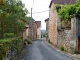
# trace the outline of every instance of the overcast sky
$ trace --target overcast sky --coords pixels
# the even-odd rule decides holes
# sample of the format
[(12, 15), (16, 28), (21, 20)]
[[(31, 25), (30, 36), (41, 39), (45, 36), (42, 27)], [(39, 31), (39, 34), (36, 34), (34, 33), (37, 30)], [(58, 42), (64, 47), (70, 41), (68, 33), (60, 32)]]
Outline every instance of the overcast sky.
[[(31, 8), (33, 8), (33, 11), (32, 12), (36, 14), (33, 14), (32, 17), (37, 21), (41, 21), (41, 25), (42, 23), (41, 28), (42, 29), (46, 29), (46, 25), (44, 20), (48, 18), (49, 16), (49, 10), (48, 12), (49, 8), (49, 5), (51, 0), (22, 0), (22, 1), (25, 5), (25, 6), (30, 13), (31, 11)], [(42, 13), (35, 13), (36, 12), (40, 12)], [(41, 12), (43, 11), (47, 11), (45, 12)], [(30, 14), (29, 13), (29, 15), (30, 15)]]

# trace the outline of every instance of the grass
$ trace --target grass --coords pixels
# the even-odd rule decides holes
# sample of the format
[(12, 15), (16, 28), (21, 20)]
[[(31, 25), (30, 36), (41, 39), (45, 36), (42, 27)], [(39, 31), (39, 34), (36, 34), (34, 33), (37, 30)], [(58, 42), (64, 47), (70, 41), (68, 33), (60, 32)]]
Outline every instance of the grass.
[(50, 39), (48, 39), (48, 43), (50, 43)]
[(32, 42), (30, 38), (28, 38), (24, 40), (29, 44), (32, 44)]
[(63, 51), (64, 51), (64, 47), (62, 46), (60, 46), (60, 50)]

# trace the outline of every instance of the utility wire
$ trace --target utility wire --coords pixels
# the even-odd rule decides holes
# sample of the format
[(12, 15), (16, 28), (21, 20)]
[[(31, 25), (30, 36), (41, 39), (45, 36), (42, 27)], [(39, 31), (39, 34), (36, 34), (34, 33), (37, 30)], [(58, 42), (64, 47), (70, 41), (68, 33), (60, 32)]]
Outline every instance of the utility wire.
[[(42, 21), (42, 19), (36, 12), (36, 16), (38, 16)], [(35, 12), (34, 8), (33, 11)]]
[[(44, 10), (46, 11), (35, 12), (31, 14), (42, 13), (50, 11), (54, 11), (52, 10)], [(33, 11), (34, 4), (34, 0), (33, 0), (32, 9)], [(27, 13), (30, 14), (32, 13)]]
[(46, 10), (47, 11), (36, 12), (31, 14), (41, 13), (49, 11), (50, 10)]
[[(32, 9), (34, 12), (34, 13), (32, 13), (33, 15), (34, 14), (36, 13), (36, 15), (37, 16), (42, 20), (42, 18), (37, 14), (38, 13), (40, 12), (36, 12), (35, 11), (33, 8), (34, 4), (34, 0), (33, 0)], [(29, 13), (30, 15), (31, 13)]]
[[(44, 10), (46, 11), (35, 12), (31, 14), (33, 14), (42, 13), (50, 11), (54, 11), (52, 10)], [(30, 14), (32, 13), (27, 13)]]

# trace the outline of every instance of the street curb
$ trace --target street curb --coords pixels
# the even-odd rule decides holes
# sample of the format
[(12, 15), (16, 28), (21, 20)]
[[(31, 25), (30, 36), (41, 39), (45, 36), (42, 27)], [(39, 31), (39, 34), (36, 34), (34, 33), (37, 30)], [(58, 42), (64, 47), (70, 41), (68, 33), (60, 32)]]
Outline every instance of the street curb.
[(73, 55), (67, 52), (66, 52), (59, 50), (60, 49), (56, 47), (46, 41), (44, 42), (47, 44), (58, 51), (59, 52), (68, 56), (69, 57), (70, 57), (74, 60), (80, 60), (80, 59), (75, 57), (73, 56), (77, 54), (75, 54)]

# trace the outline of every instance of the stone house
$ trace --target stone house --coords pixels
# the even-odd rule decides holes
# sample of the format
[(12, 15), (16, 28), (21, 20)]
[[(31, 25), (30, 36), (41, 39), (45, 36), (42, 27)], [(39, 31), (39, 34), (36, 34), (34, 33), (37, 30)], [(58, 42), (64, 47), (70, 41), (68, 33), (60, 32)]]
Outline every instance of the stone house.
[(26, 24), (24, 28), (22, 29), (24, 29), (23, 32), (23, 40), (28, 38), (30, 34), (30, 31), (29, 24)]
[(49, 7), (50, 8), (49, 13), (49, 19), (48, 20), (44, 20), (46, 21), (46, 25), (47, 35), (48, 36), (47, 39), (49, 39), (51, 43), (52, 44), (58, 47), (63, 46), (66, 51), (73, 52), (77, 51), (80, 52), (80, 38), (78, 37), (80, 34), (80, 27), (79, 29), (80, 24), (79, 26), (80, 22), (79, 19), (77, 19), (73, 14), (73, 17), (71, 17), (71, 25), (70, 23), (71, 27), (70, 25), (69, 28), (62, 29), (61, 20), (58, 16), (58, 14), (55, 8), (54, 7), (55, 4), (63, 4), (64, 6), (65, 2), (67, 4), (73, 4), (77, 1), (75, 0), (51, 0)]
[(29, 26), (30, 28), (29, 23), (26, 23), (27, 22), (23, 20), (19, 20), (19, 22), (24, 23), (25, 23), (25, 26), (21, 32), (20, 31), (20, 36), (23, 36), (23, 40), (29, 37), (30, 33), (30, 29)]
[[(20, 33), (21, 36), (23, 36), (23, 40), (27, 39), (28, 37), (31, 38), (31, 29), (30, 25), (31, 21), (30, 23), (31, 19), (29, 16), (27, 19), (28, 21), (27, 22), (23, 20), (19, 20), (19, 22), (21, 22), (25, 23), (25, 27), (23, 29)], [(32, 26), (32, 28), (33, 28), (33, 27)]]
[(31, 29), (32, 31), (32, 39), (34, 40), (42, 38), (41, 37), (41, 21), (35, 21), (33, 18), (32, 26), (32, 30), (31, 28), (31, 24), (29, 23), (30, 28), (30, 32), (29, 36), (31, 37)]
[(41, 37), (41, 21), (36, 21), (37, 27), (37, 39), (40, 39)]
[(40, 33), (41, 29), (40, 31), (41, 25), (41, 21), (35, 21), (33, 18), (32, 23), (32, 28), (31, 25), (31, 21), (29, 21), (29, 23), (25, 25), (23, 33), (23, 40), (28, 38), (29, 36), (30, 40), (32, 37), (32, 40), (40, 39), (41, 37), (41, 31)]
[[(34, 21), (33, 24), (32, 28), (33, 30), (32, 34), (33, 32), (33, 40), (40, 39), (41, 37), (41, 21)], [(30, 28), (30, 30), (31, 30), (31, 29)], [(31, 31), (30, 32), (31, 34)]]
[(46, 40), (48, 40), (48, 36), (50, 35), (48, 35), (49, 31), (48, 32), (49, 26), (48, 28), (49, 22), (49, 18), (48, 18), (45, 20), (46, 24)]
[(37, 38), (37, 29), (38, 29), (36, 21), (35, 20), (33, 27), (34, 34), (33, 35), (33, 40), (36, 40)]

